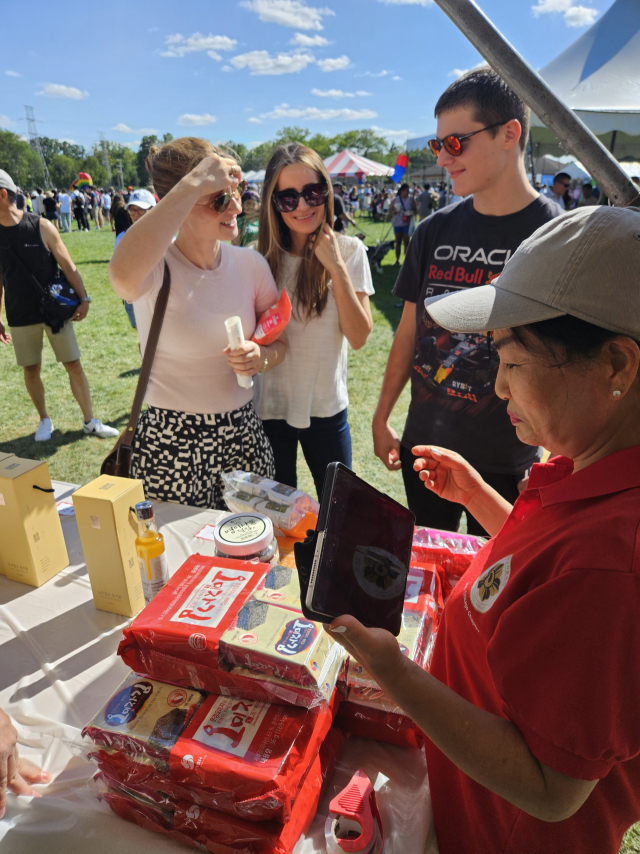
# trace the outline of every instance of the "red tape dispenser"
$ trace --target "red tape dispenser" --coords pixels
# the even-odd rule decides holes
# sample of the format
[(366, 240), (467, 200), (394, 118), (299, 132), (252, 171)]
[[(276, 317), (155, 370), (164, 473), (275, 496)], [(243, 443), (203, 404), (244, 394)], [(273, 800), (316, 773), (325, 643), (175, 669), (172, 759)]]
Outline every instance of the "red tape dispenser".
[(345, 852), (352, 854), (382, 854), (384, 846), (384, 831), (374, 789), (365, 771), (359, 768), (346, 788), (331, 801), (329, 807), (330, 813), (325, 826), (326, 847), (328, 854), (341, 854)]

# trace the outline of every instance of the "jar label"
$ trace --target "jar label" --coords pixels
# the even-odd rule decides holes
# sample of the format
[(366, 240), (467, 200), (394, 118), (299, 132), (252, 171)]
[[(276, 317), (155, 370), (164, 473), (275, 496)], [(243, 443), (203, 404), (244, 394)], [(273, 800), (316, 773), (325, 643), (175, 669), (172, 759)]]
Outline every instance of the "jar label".
[(226, 542), (234, 544), (240, 544), (254, 541), (266, 532), (266, 524), (264, 520), (258, 517), (247, 515), (237, 518), (228, 520), (219, 525), (216, 532), (218, 537)]

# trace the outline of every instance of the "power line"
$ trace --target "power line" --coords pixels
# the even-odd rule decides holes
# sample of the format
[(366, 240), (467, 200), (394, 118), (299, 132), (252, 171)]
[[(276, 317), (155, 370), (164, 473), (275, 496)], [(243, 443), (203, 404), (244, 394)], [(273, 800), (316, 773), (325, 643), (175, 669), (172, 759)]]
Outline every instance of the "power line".
[(25, 111), (31, 147), (38, 155), (41, 161), (43, 170), (44, 186), (47, 190), (53, 188), (44, 154), (40, 142), (33, 107), (25, 105)]

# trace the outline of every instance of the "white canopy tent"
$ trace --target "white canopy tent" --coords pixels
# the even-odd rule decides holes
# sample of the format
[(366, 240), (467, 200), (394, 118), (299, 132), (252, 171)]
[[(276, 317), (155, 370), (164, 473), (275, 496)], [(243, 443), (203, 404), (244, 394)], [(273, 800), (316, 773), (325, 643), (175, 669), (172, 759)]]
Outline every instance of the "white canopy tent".
[[(586, 32), (556, 58), (540, 70), (540, 74), (554, 92), (567, 104), (618, 159), (640, 159), (640, 0), (616, 0), (607, 12)], [(560, 147), (554, 134), (533, 115), (531, 132), (534, 158), (567, 154)]]

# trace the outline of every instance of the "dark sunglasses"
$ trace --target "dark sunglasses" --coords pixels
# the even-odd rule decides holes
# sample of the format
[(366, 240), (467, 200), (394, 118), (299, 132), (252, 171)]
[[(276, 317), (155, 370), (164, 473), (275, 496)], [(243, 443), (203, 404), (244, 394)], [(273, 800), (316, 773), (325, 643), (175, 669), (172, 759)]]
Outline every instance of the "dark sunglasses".
[(223, 213), (228, 207), (233, 197), (240, 198), (246, 190), (248, 185), (246, 181), (242, 181), (240, 181), (232, 193), (226, 192), (219, 195), (205, 205), (198, 205), (212, 208), (218, 213)]
[(311, 207), (316, 207), (325, 203), (329, 193), (328, 185), (324, 182), (306, 185), (300, 193), (292, 187), (273, 194), (273, 200), (276, 207), (280, 212), (292, 212), (298, 208), (300, 197), (303, 197), (306, 203)]
[(484, 131), (506, 124), (509, 120), (501, 122), (495, 123), (476, 131), (462, 135), (452, 134), (447, 136), (443, 139), (435, 138), (428, 141), (429, 148), (433, 155), (437, 157), (440, 153), (443, 147), (447, 153), (454, 157), (458, 157), (462, 154), (463, 150), (462, 142)]

